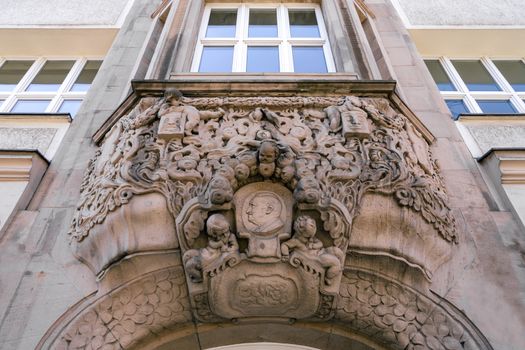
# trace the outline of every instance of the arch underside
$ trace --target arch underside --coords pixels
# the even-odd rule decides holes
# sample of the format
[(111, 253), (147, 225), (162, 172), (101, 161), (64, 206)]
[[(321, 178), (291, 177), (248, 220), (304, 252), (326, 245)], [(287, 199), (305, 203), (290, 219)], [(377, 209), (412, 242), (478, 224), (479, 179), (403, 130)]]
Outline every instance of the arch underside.
[(323, 349), (492, 349), (465, 316), (443, 301), (428, 297), (406, 286), (369, 271), (361, 271), (348, 267), (344, 271), (334, 318), (326, 322), (308, 322), (264, 319), (245, 322), (199, 323), (193, 320), (182, 266), (173, 266), (143, 275), (103, 296), (84, 303), (71, 310), (59, 320), (37, 348), (68, 349), (184, 349), (201, 348), (262, 341), (312, 346)]

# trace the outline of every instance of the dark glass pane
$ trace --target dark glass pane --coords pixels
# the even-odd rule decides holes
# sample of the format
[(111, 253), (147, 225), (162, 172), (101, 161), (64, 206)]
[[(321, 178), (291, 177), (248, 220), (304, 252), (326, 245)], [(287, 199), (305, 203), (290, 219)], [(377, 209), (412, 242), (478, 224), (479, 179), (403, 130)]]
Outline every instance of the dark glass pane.
[(458, 118), (459, 114), (468, 113), (470, 113), (469, 112), (466, 106), (462, 100), (447, 100), (445, 101), (455, 121)]
[(320, 47), (294, 46), (292, 50), (293, 52), (294, 72), (299, 73), (327, 73), (327, 68), (323, 50), (322, 46)]
[(199, 69), (199, 72), (232, 72), (233, 54), (234, 46), (208, 46), (203, 48)]
[(452, 62), (458, 72), (470, 91), (499, 91), (501, 90), (492, 77), (485, 68), (479, 60), (457, 60)]
[(71, 91), (87, 91), (91, 85), (101, 65), (102, 61), (88, 61), (81, 72), (71, 89)]
[(521, 61), (515, 60), (513, 61), (494, 61), (494, 63), (507, 80), (511, 85), (515, 91), (525, 91), (525, 64)]
[(320, 34), (315, 13), (315, 10), (289, 10), (289, 15), (290, 29), (291, 37), (320, 37)]
[(247, 63), (246, 72), (280, 72), (279, 59), (279, 49), (276, 45), (275, 47), (271, 46), (260, 47), (254, 46), (249, 46), (248, 48)]
[(456, 89), (450, 80), (444, 69), (441, 64), (438, 60), (425, 60), (425, 63), (430, 72), (440, 91), (456, 91)]
[(277, 21), (276, 10), (272, 9), (270, 10), (250, 10), (249, 18), (249, 22), (248, 37), (277, 37), (278, 35)]
[(74, 64), (74, 61), (47, 61), (43, 67), (28, 87), (26, 91), (57, 91)]
[(51, 100), (18, 100), (14, 106), (11, 110), (12, 113), (44, 113)]
[(210, 16), (206, 32), (206, 37), (211, 38), (224, 37), (222, 38), (231, 37), (235, 37), (237, 14), (237, 10), (215, 10), (211, 10)]
[(484, 114), (508, 114), (517, 113), (517, 111), (514, 107), (509, 100), (476, 100)]
[(64, 100), (60, 107), (58, 111), (60, 113), (68, 113), (73, 117), (75, 116), (82, 102), (82, 100)]
[(16, 86), (31, 66), (33, 63), (33, 61), (6, 61), (0, 68), (0, 91), (13, 91)]

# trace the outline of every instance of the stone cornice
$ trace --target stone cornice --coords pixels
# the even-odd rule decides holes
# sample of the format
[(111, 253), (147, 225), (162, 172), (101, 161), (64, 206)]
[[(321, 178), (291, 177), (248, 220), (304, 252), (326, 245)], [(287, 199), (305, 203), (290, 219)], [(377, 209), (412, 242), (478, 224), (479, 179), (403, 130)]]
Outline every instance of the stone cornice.
[(98, 130), (93, 136), (95, 143), (99, 144), (112, 126), (134, 106), (140, 98), (147, 96), (161, 97), (167, 89), (177, 89), (186, 97), (223, 97), (232, 96), (245, 97), (268, 96), (272, 97), (289, 96), (336, 96), (349, 95), (388, 98), (396, 107), (400, 109), (429, 143), (433, 142), (434, 136), (400, 98), (395, 92), (396, 82), (375, 80), (371, 81), (357, 80), (355, 75), (335, 73), (329, 74), (312, 74), (299, 76), (292, 74), (264, 74), (250, 75), (244, 74), (232, 75), (218, 74), (208, 75), (187, 73), (189, 74), (172, 75), (171, 80), (158, 80), (132, 81), (132, 92)]
[(483, 162), (483, 160), (492, 156), (496, 157), (499, 161), (498, 165), (500, 173), (501, 183), (504, 184), (525, 184), (525, 148), (493, 148), (478, 158), (478, 162)]
[(48, 165), (48, 161), (43, 157), (41, 153), (36, 150), (0, 150), (0, 181), (30, 181), (31, 170), (36, 159), (37, 160)]

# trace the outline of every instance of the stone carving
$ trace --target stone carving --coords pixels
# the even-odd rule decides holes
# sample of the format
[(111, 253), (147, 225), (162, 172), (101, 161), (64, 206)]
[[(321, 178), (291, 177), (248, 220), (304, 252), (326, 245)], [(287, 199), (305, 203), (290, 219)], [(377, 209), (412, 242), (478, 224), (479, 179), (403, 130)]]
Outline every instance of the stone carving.
[(201, 283), (203, 271), (212, 275), (216, 274), (218, 270), (222, 269), (224, 264), (233, 264), (241, 258), (238, 253), (239, 247), (234, 234), (230, 230), (230, 225), (223, 215), (219, 214), (214, 214), (207, 219), (207, 225), (208, 245), (204, 248), (198, 250), (192, 249), (185, 252), (183, 260), (187, 273), (192, 281)]
[[(98, 248), (89, 231), (96, 225), (103, 224), (106, 216), (128, 202), (133, 197), (155, 192), (165, 197), (167, 208), (176, 222), (177, 242), (181, 249), (191, 300), (198, 319), (206, 321), (259, 316), (258, 308), (241, 306), (248, 299), (239, 297), (234, 304), (228, 304), (224, 291), (236, 290), (251, 295), (250, 288), (260, 289), (265, 298), (283, 293), (281, 308), (289, 310), (284, 314), (269, 313), (265, 316), (326, 320), (333, 315), (353, 219), (358, 214), (363, 196), (369, 192), (392, 196), (399, 205), (409, 207), (435, 228), (436, 238), (450, 243), (457, 242), (455, 224), (437, 168), (431, 157), (428, 145), (407, 118), (392, 108), (388, 100), (380, 98), (334, 97), (264, 97), (186, 98), (176, 91), (168, 91), (163, 98), (146, 97), (113, 127), (100, 150), (92, 161), (81, 187), (81, 200), (74, 218), (70, 234), (76, 246), (88, 247), (78, 251), (79, 259), (89, 260), (82, 252)], [(120, 251), (100, 255), (106, 260), (96, 266), (106, 266), (120, 256), (140, 251), (140, 246), (131, 246)], [(287, 282), (268, 283), (278, 275), (291, 277)], [(291, 297), (296, 289), (299, 297)]]
[(189, 322), (191, 318), (183, 273), (179, 267), (157, 272), (122, 287), (99, 299), (69, 326), (67, 330), (58, 340), (54, 348), (61, 349), (116, 349), (127, 348), (135, 344), (138, 339), (156, 335), (162, 330), (169, 327), (173, 324)]
[(294, 236), (289, 240), (281, 244), (281, 248), (282, 256), (284, 261), (290, 261), (294, 264), (304, 264), (308, 267), (308, 261), (313, 261), (320, 265), (323, 269), (326, 269), (325, 276), (325, 282), (328, 286), (333, 283), (333, 279), (340, 275), (342, 268), (342, 264), (344, 261), (344, 254), (342, 250), (335, 246), (324, 248), (322, 242), (315, 237), (317, 229), (315, 220), (308, 216), (302, 215), (295, 220), (294, 227)]
[[(308, 203), (296, 208), (300, 212), (308, 212), (319, 217), (323, 224), (319, 234), (324, 235), (327, 247), (315, 236), (318, 232), (317, 225), (313, 216), (301, 215), (295, 220), (294, 237), (290, 239), (292, 228), (293, 193), (282, 185), (269, 182), (256, 182), (244, 186), (235, 193), (231, 203), (210, 204), (211, 198), (194, 199), (182, 209), (177, 224), (179, 239), (184, 254), (183, 259), (188, 279), (188, 287), (197, 318), (203, 321), (217, 321), (224, 319), (263, 316), (291, 318), (322, 318), (316, 314), (319, 310), (323, 317), (328, 317), (334, 305), (334, 298), (330, 299), (330, 306), (323, 296), (337, 294), (350, 228), (347, 215), (343, 209), (338, 210), (335, 202), (326, 207), (321, 207), (316, 203)], [(183, 231), (185, 227), (202, 228), (206, 217), (205, 212), (212, 213), (206, 222), (207, 235), (193, 233), (189, 235)], [(241, 249), (237, 239), (247, 241)], [(234, 220), (237, 232), (230, 232)], [(321, 308), (320, 300), (325, 300), (325, 305)], [(204, 244), (205, 248), (197, 248)]]
[(365, 272), (355, 271), (345, 271), (341, 287), (340, 297), (335, 318), (346, 323), (351, 328), (379, 340), (390, 348), (418, 350), (429, 349), (452, 349), (456, 350), (469, 349), (490, 349), (490, 345), (484, 344), (477, 334), (470, 332), (461, 322), (457, 315), (453, 317), (445, 305), (438, 305), (427, 297), (402, 285)]
[[(82, 241), (93, 225), (102, 223), (107, 213), (128, 202), (130, 197), (150, 192), (159, 192), (165, 195), (175, 218), (188, 200), (195, 197), (216, 194), (213, 202), (227, 202), (233, 191), (247, 183), (266, 179), (279, 182), (296, 191), (298, 201), (316, 201), (313, 189), (317, 189), (321, 200), (335, 198), (342, 202), (353, 216), (357, 214), (362, 195), (369, 191), (393, 195), (401, 206), (407, 206), (420, 213), (447, 241), (456, 242), (455, 223), (448, 207), (443, 185), (426, 143), (406, 118), (391, 108), (387, 100), (378, 98), (336, 97), (185, 98), (172, 90), (163, 98), (143, 98), (136, 108), (118, 122), (110, 133), (102, 149), (93, 160), (82, 185), (82, 197), (70, 234), (78, 241)], [(310, 199), (303, 198), (302, 188), (310, 186)], [(170, 126), (170, 119), (177, 130), (161, 131)]]

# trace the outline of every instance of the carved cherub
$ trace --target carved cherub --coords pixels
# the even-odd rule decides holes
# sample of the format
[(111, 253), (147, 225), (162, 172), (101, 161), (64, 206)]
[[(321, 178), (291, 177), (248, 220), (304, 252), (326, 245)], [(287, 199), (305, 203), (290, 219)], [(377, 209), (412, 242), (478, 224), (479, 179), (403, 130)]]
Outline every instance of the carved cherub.
[(233, 253), (237, 253), (239, 248), (237, 240), (235, 236), (230, 230), (230, 226), (226, 218), (221, 214), (212, 214), (207, 221), (207, 226), (208, 244), (205, 248), (188, 250), (183, 257), (184, 264), (187, 272), (193, 282), (201, 282), (203, 277), (202, 274), (204, 269), (218, 260), (227, 256)]
[(322, 196), (320, 187), (318, 182), (316, 178), (312, 174), (308, 174), (301, 178), (298, 183), (294, 191), (294, 197), (298, 202), (303, 203), (313, 204), (318, 203)]
[(208, 120), (220, 118), (225, 114), (225, 111), (219, 107), (217, 111), (200, 111), (194, 107), (182, 104), (182, 94), (177, 90), (172, 89), (166, 92), (166, 101), (167, 103), (162, 106), (159, 112), (160, 116), (172, 114), (180, 114), (181, 118), (186, 117), (185, 128), (185, 135), (192, 135), (193, 131), (199, 124), (201, 120)]
[(206, 194), (206, 198), (213, 204), (220, 205), (229, 202), (233, 199), (233, 190), (231, 182), (224, 176), (220, 174), (216, 174), (211, 180), (208, 187)]
[(311, 258), (318, 261), (322, 267), (326, 269), (325, 276), (325, 281), (327, 285), (331, 284), (334, 277), (340, 274), (342, 270), (341, 265), (341, 261), (343, 261), (344, 254), (340, 248), (334, 246), (326, 248), (323, 247), (323, 243), (315, 237), (317, 230), (316, 221), (309, 216), (305, 215), (301, 215), (294, 221), (294, 234), (291, 239), (281, 244), (281, 252), (283, 261), (288, 261), (290, 257), (290, 253), (294, 251), (299, 251)]

